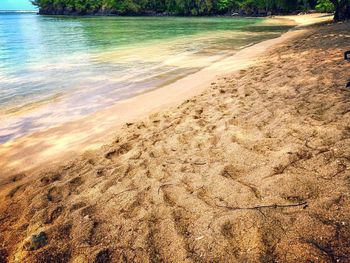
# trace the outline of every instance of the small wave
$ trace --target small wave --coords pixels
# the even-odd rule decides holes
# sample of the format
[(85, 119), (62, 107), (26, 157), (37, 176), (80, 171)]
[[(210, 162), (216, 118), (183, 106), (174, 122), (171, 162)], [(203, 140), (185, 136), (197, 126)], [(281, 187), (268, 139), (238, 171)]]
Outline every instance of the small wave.
[(19, 13), (38, 13), (38, 11), (34, 10), (0, 10), (0, 14), (4, 14)]

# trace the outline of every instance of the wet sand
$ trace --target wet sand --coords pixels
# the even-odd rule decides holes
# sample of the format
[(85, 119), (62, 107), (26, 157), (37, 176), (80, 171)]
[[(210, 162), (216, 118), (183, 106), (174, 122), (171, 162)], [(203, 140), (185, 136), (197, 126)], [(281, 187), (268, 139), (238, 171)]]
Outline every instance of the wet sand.
[[(149, 116), (148, 92), (141, 95), (145, 100), (132, 99), (124, 105), (145, 105), (144, 115), (128, 122), (115, 130), (113, 142), (97, 150), (92, 150), (51, 168), (49, 163), (41, 163), (41, 171), (13, 174), (1, 185), (0, 228), (0, 260), (12, 262), (146, 262), (350, 262), (350, 196), (349, 192), (350, 164), (350, 91), (344, 87), (350, 75), (350, 64), (343, 60), (342, 52), (350, 47), (350, 23), (306, 27), (301, 31), (293, 31), (291, 36), (261, 47), (261, 52), (245, 49), (241, 57), (252, 56), (250, 60), (239, 64), (246, 67), (211, 81), (209, 72), (197, 80), (212, 83), (206, 87), (199, 86), (182, 90), (175, 94), (166, 89), (155, 90), (163, 105), (154, 105)], [(189, 99), (179, 104), (182, 97), (189, 95)]]

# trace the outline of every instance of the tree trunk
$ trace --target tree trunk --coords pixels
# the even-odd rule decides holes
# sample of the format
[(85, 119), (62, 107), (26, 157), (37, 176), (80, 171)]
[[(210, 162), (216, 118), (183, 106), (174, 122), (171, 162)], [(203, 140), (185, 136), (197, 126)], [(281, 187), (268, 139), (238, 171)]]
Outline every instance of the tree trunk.
[(334, 21), (339, 21), (339, 9), (340, 11), (339, 2), (337, 1), (333, 1), (336, 3), (333, 3), (335, 7)]
[(350, 19), (350, 4), (349, 0), (331, 0), (335, 8), (334, 21), (340, 21), (348, 19)]

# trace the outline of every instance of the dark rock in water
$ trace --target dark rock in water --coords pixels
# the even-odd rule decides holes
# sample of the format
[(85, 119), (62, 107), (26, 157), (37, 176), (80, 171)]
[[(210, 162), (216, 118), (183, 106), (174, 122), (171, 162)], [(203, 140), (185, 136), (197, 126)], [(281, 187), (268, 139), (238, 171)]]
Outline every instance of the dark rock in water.
[(48, 241), (47, 235), (45, 232), (41, 232), (37, 235), (33, 235), (30, 239), (25, 245), (25, 249), (30, 251), (35, 250), (36, 250), (47, 245)]

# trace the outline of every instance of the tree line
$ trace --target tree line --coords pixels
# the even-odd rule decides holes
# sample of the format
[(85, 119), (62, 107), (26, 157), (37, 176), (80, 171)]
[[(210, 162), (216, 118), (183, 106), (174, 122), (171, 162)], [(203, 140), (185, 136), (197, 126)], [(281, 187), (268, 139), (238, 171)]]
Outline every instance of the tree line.
[(182, 15), (187, 16), (210, 15), (240, 15), (261, 16), (277, 14), (287, 14), (301, 12), (313, 9), (324, 12), (328, 12), (335, 11), (335, 20), (342, 20), (350, 18), (350, 0), (33, 0), (32, 3), (39, 7), (39, 13), (44, 14), (67, 15)]

